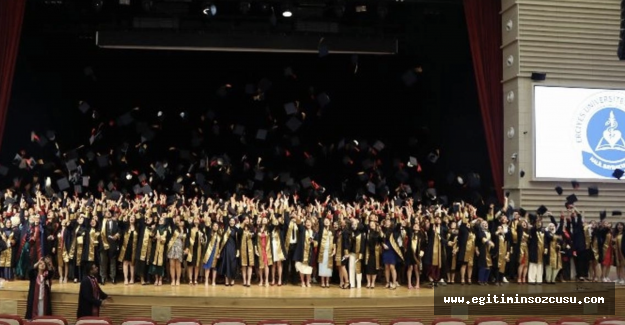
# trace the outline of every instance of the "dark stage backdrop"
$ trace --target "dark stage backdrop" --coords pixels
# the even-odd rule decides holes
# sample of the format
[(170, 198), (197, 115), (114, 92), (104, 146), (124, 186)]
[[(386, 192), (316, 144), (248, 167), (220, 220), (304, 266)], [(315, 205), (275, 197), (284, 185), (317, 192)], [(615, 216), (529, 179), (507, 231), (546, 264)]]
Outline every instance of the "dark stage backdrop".
[[(30, 131), (42, 133), (49, 129), (55, 130), (63, 152), (88, 142), (91, 130), (100, 122), (107, 122), (136, 107), (141, 107), (139, 114), (144, 120), (155, 120), (157, 111), (164, 111), (166, 130), (151, 145), (149, 159), (167, 157), (169, 147), (186, 148), (195, 122), (208, 110), (214, 110), (221, 124), (244, 124), (251, 131), (269, 126), (266, 111), (272, 112), (279, 120), (283, 103), (294, 100), (307, 101), (311, 90), (328, 93), (332, 102), (320, 115), (310, 113), (301, 133), (302, 147), (339, 142), (342, 138), (384, 142), (387, 147), (382, 155), (390, 162), (394, 157), (406, 161), (409, 155), (416, 155), (422, 162), (430, 151), (439, 149), (441, 157), (437, 164), (424, 166), (424, 178), (435, 180), (438, 188), (452, 196), (466, 193), (457, 186), (448, 186), (448, 172), (478, 172), (481, 176), (485, 196), (492, 195), (492, 179), (478, 101), (463, 9), (459, 7), (436, 17), (418, 17), (402, 43), (404, 52), (396, 56), (359, 56), (359, 70), (355, 75), (350, 56), (331, 55), (322, 59), (315, 55), (107, 50), (94, 48), (92, 40), (80, 40), (73, 34), (47, 34), (36, 28), (36, 21), (27, 14), (0, 160), (3, 165), (9, 164), (16, 152), (23, 149), (36, 158), (48, 158), (54, 153), (30, 142)], [(273, 147), (263, 142), (253, 141), (243, 146), (234, 138), (213, 137), (206, 135), (203, 147), (210, 153), (230, 152), (234, 156), (244, 153), (270, 160)], [(341, 186), (332, 162), (301, 171), (301, 176), (312, 176), (321, 184), (331, 188)], [(256, 102), (244, 95), (244, 84), (257, 82), (266, 77), (274, 83), (264, 102)], [(402, 81), (403, 72), (420, 65), (425, 69), (416, 85), (408, 87)], [(91, 113), (83, 115), (78, 109), (78, 100), (85, 100), (99, 112), (99, 120), (93, 121)], [(119, 133), (107, 132), (104, 140), (128, 141), (131, 146), (138, 142), (138, 137), (121, 139)], [(231, 95), (223, 99), (215, 92), (226, 83), (233, 86)], [(296, 80), (285, 78), (283, 73), (286, 66), (293, 68)], [(177, 115), (184, 110), (189, 113), (190, 121), (184, 121)], [(85, 75), (85, 67), (92, 67), (95, 79)], [(418, 147), (408, 147), (411, 138), (418, 138)]]

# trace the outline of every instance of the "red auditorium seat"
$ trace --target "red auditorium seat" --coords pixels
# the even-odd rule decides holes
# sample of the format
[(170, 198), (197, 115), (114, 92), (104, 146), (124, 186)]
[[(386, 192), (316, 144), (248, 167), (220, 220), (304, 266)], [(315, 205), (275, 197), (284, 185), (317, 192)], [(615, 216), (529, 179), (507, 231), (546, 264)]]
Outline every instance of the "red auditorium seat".
[(156, 322), (150, 318), (146, 318), (134, 317), (132, 318), (127, 318), (122, 321), (120, 325), (157, 325), (157, 322)]
[(518, 325), (549, 325), (549, 323), (545, 320), (541, 318), (533, 317), (525, 317), (527, 318), (522, 318), (517, 320), (515, 324)]
[(590, 325), (588, 322), (581, 318), (573, 317), (563, 317), (556, 322), (556, 325)]
[(330, 320), (307, 320), (303, 322), (302, 325), (335, 325), (334, 321)]
[(78, 319), (75, 325), (112, 325), (112, 322), (110, 318), (106, 317), (92, 317), (88, 316), (86, 317), (82, 317)]
[(166, 325), (202, 325), (201, 321), (197, 320), (198, 319), (186, 318), (174, 318), (176, 319), (172, 319), (166, 323), (168, 324)]
[(348, 320), (346, 323), (346, 325), (380, 325), (380, 324), (377, 320), (371, 319), (351, 319), (353, 320)]
[(466, 325), (464, 321), (462, 319), (456, 318), (437, 318), (439, 319), (435, 319), (432, 323), (432, 325)]
[(595, 320), (594, 325), (625, 325), (625, 319), (617, 317), (603, 317)]
[(37, 316), (30, 322), (33, 323), (38, 323), (35, 325), (42, 325), (39, 323), (53, 323), (59, 325), (68, 325), (68, 322), (66, 318), (59, 316)]
[(0, 321), (2, 321), (7, 323), (10, 325), (24, 325), (24, 322), (21, 317), (14, 315), (4, 314), (0, 314)]
[(479, 318), (475, 320), (474, 325), (508, 325), (508, 323), (504, 320), (500, 318), (492, 317), (482, 317), (484, 318)]
[(393, 320), (388, 324), (391, 325), (424, 325), (421, 321), (417, 319), (404, 318), (401, 318)]
[(257, 323), (259, 324), (256, 325), (290, 325), (292, 324), (288, 321), (282, 320), (263, 320)]
[(247, 325), (245, 321), (240, 319), (218, 319), (214, 321), (213, 320), (212, 325)]

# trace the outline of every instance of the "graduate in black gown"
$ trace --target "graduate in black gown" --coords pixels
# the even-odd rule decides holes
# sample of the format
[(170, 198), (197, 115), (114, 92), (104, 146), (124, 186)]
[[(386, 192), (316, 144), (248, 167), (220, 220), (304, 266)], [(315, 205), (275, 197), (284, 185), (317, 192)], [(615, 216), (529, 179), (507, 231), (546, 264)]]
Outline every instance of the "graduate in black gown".
[(89, 267), (89, 274), (81, 280), (77, 313), (77, 318), (92, 316), (96, 317), (99, 316), (100, 308), (113, 301), (106, 293), (101, 290), (97, 280), (99, 269), (96, 264), (91, 264)]
[(29, 287), (26, 313), (24, 318), (29, 320), (33, 319), (37, 316), (52, 315), (51, 308), (51, 286), (54, 275), (54, 269), (52, 265), (48, 265), (42, 257), (28, 272), (30, 282)]

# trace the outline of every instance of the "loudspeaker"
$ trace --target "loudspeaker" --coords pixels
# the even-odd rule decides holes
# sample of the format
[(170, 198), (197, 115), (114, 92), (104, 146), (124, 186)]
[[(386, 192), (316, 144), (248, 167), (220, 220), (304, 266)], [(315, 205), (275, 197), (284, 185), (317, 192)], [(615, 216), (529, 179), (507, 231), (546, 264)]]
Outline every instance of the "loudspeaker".
[(546, 80), (546, 73), (540, 72), (533, 72), (531, 75), (531, 79), (535, 81), (542, 81)]
[(620, 30), (619, 43), (617, 53), (619, 60), (625, 60), (625, 0), (621, 0), (621, 11)]

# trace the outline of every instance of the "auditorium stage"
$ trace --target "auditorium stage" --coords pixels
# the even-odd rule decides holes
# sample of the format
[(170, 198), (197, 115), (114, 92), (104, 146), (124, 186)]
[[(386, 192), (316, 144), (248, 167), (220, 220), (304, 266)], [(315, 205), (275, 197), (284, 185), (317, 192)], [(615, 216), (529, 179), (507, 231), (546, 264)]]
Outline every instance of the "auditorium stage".
[[(183, 317), (197, 318), (206, 323), (218, 318), (241, 318), (251, 323), (266, 319), (284, 319), (297, 322), (309, 319), (332, 319), (338, 324), (344, 324), (346, 320), (354, 318), (373, 318), (387, 324), (390, 320), (402, 317), (418, 318), (427, 323), (435, 318), (446, 316), (434, 314), (434, 290), (423, 287), (417, 290), (409, 290), (404, 286), (391, 291), (383, 287), (342, 290), (336, 286), (325, 289), (316, 286), (309, 288), (288, 285), (280, 287), (261, 287), (257, 285), (247, 288), (240, 285), (232, 287), (219, 286), (189, 285), (173, 286), (169, 285), (157, 286), (127, 285), (119, 284), (106, 284), (102, 289), (114, 298), (114, 303), (102, 309), (102, 316), (107, 316), (118, 322), (127, 317), (150, 317), (163, 323), (170, 318)], [(502, 293), (509, 295), (521, 292), (557, 292), (563, 289), (563, 285), (547, 286), (520, 286), (516, 284), (508, 284), (501, 287), (493, 286), (448, 286), (442, 290), (452, 289), (459, 295), (486, 295), (490, 293)], [(79, 284), (60, 284), (55, 282), (52, 288), (53, 312), (73, 319), (76, 312)], [(4, 288), (0, 290), (0, 312), (12, 311), (20, 315), (24, 315), (28, 283), (24, 281), (5, 282)], [(616, 314), (625, 317), (625, 289), (617, 288), (615, 296)], [(512, 323), (518, 316), (501, 316)], [(542, 316), (552, 322), (561, 317), (555, 316)], [(581, 317), (595, 320), (596, 315)], [(467, 319), (472, 320), (477, 317), (469, 315)], [(562, 313), (568, 317), (574, 312)]]

